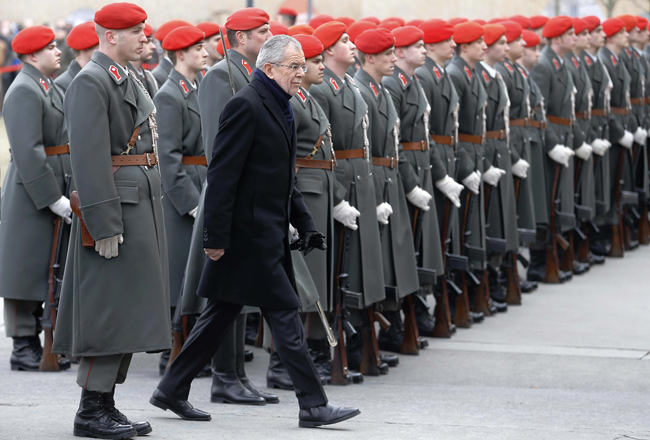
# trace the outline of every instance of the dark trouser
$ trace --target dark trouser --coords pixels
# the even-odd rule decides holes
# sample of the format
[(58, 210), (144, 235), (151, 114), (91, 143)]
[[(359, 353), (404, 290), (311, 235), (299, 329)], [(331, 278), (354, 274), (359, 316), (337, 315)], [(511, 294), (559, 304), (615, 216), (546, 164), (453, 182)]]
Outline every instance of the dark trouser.
[[(242, 305), (223, 302), (211, 298), (187, 338), (180, 353), (167, 370), (157, 388), (175, 399), (188, 400), (191, 383), (194, 378), (216, 352), (223, 338), (232, 325), (242, 309)], [(326, 404), (327, 400), (318, 375), (308, 352), (302, 324), (296, 309), (280, 310), (263, 308), (262, 313), (271, 328), (275, 350), (286, 367), (293, 382), (300, 409), (306, 409)]]
[(85, 357), (81, 357), (80, 363), (77, 374), (77, 382), (79, 386), (86, 390), (104, 393), (111, 392), (116, 384), (121, 384), (125, 381), (132, 358), (132, 354), (120, 354), (101, 356)]
[(42, 308), (41, 310), (42, 301), (21, 300), (5, 298), (3, 310), (5, 325), (6, 337), (15, 337), (36, 336), (40, 331), (39, 317), (41, 316)]

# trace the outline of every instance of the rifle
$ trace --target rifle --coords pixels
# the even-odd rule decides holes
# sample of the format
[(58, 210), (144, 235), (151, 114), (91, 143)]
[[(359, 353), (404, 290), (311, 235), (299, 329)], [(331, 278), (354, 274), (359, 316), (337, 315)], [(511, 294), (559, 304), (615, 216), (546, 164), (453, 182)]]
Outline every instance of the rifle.
[[(469, 295), (468, 293), (465, 273), (468, 268), (467, 258), (459, 255), (452, 255), (447, 252), (447, 239), (449, 227), (449, 219), (451, 212), (451, 203), (449, 199), (445, 197), (443, 218), (441, 234), (441, 241), (443, 264), (445, 270), (446, 276), (441, 288), (443, 291), (443, 296), (448, 296), (448, 286), (456, 293), (454, 305), (454, 317), (453, 321), (456, 326), (462, 328), (470, 328), (472, 324), (472, 320), (470, 316)], [(453, 282), (451, 274), (452, 269), (460, 271), (461, 283), (465, 288), (460, 288)]]
[[(506, 277), (507, 281), (506, 288), (506, 303), (509, 305), (521, 305), (522, 301), (520, 282), (517, 264), (517, 256), (518, 252), (512, 250), (506, 257)], [(521, 178), (514, 176), (513, 181), (514, 189), (515, 203), (518, 203), (520, 191)]]
[(559, 202), (557, 199), (558, 195), (560, 174), (562, 165), (555, 163), (554, 174), (551, 194), (549, 218), (549, 228), (547, 232), (548, 236), (547, 239), (548, 241), (546, 249), (546, 262), (544, 282), (549, 283), (561, 283), (557, 246), (559, 244), (564, 249), (568, 248), (569, 244), (557, 231), (557, 213), (556, 206)]
[[(489, 288), (488, 284), (487, 271), (484, 270), (481, 276), (482, 279), (477, 278), (469, 269), (465, 275), (470, 277), (474, 284), (476, 289), (474, 297), (474, 310), (487, 316), (491, 316), (490, 307)], [(481, 248), (471, 247), (464, 242), (465, 237), (471, 234), (471, 231), (467, 231), (472, 201), (472, 196), (471, 191), (467, 191), (465, 202), (465, 210), (461, 227), (461, 233), (460, 237), (461, 243), (461, 249), (465, 249), (468, 258), (485, 260), (484, 250)], [(461, 280), (463, 289), (468, 289), (468, 284), (465, 276)]]
[(624, 253), (623, 242), (624, 244), (623, 227), (623, 220), (622, 189), (623, 180), (622, 179), (625, 155), (624, 146), (618, 145), (619, 151), (617, 165), (615, 189), (615, 204), (617, 216), (617, 223), (612, 225), (611, 249), (609, 255), (611, 257), (623, 257)]
[[(54, 222), (54, 229), (49, 262), (48, 275), (48, 286), (47, 295), (45, 299), (45, 308), (42, 314), (41, 321), (41, 325), (44, 331), (44, 345), (39, 370), (42, 371), (60, 371), (60, 367), (59, 362), (60, 356), (52, 352), (53, 337), (56, 325), (58, 305), (62, 280), (62, 274), (59, 273), (62, 264), (61, 260), (62, 256), (62, 244), (64, 233), (66, 227), (62, 217), (57, 216)], [(64, 175), (63, 195), (68, 196), (71, 176), (67, 174)]]
[[(648, 218), (648, 201), (643, 184), (644, 177), (643, 174), (644, 169), (642, 148), (647, 148), (643, 145), (639, 145), (642, 147), (635, 150), (634, 163), (633, 167), (636, 168), (635, 180), (635, 184), (639, 200), (637, 205), (640, 211), (638, 214), (637, 229), (637, 238), (640, 244), (650, 244), (650, 224)], [(636, 185), (636, 183), (640, 183), (640, 185)]]
[(224, 37), (223, 31), (220, 27), (219, 31), (223, 46), (224, 52), (224, 58), (226, 62), (228, 77), (229, 83), (233, 96), (234, 96), (236, 92), (234, 84), (232, 78), (232, 74), (230, 62), (230, 58), (228, 54), (228, 50), (226, 47), (226, 40)]

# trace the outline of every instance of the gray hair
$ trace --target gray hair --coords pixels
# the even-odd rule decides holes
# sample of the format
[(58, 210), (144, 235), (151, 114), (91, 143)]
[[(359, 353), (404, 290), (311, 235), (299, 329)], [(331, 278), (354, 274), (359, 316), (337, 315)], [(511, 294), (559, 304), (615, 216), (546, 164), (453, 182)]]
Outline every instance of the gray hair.
[(281, 63), (285, 57), (285, 52), (288, 46), (292, 45), (301, 52), (302, 48), (299, 42), (293, 37), (286, 35), (277, 35), (272, 37), (264, 43), (260, 50), (259, 54), (256, 61), (256, 68), (262, 70), (266, 63), (274, 64)]

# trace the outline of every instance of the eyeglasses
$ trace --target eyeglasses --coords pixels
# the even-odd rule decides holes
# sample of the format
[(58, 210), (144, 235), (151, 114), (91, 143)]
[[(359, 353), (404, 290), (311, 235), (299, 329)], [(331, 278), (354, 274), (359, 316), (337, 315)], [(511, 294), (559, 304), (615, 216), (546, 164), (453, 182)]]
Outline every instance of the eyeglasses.
[(302, 70), (303, 73), (307, 73), (309, 67), (305, 64), (296, 64), (296, 63), (289, 65), (287, 65), (279, 63), (273, 63), (274, 65), (288, 68), (289, 69), (294, 73), (298, 73), (298, 70)]

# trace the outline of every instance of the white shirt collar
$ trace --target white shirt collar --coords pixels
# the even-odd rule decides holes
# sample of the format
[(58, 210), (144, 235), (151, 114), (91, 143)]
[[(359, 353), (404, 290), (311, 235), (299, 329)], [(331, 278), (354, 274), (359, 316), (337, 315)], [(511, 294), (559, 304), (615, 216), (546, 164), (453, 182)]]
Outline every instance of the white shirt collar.
[(488, 73), (492, 78), (495, 78), (496, 76), (497, 71), (494, 68), (484, 61), (481, 61), (482, 66), (483, 66)]

